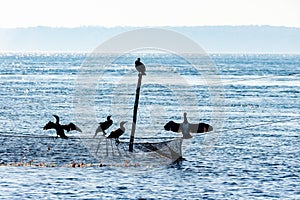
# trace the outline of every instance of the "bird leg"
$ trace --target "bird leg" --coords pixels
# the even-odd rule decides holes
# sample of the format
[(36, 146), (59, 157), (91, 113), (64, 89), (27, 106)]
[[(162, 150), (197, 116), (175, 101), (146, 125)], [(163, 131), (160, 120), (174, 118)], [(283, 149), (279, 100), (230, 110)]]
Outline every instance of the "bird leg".
[(117, 147), (120, 143), (119, 138), (117, 138), (115, 139), (116, 145)]

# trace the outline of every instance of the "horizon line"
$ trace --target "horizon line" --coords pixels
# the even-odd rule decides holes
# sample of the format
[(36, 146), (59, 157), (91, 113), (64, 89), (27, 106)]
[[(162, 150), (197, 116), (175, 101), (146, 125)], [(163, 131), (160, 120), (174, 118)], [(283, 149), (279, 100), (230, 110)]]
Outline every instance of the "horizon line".
[[(6, 50), (0, 50), (0, 55), (3, 54), (20, 54), (24, 53), (31, 54), (89, 54), (93, 52), (94, 51), (78, 51), (74, 50), (67, 51), (61, 50)], [(226, 55), (238, 55), (236, 54), (243, 55), (300, 55), (300, 52), (231, 52), (229, 51), (225, 52), (207, 51), (205, 52), (209, 55), (219, 55), (217, 54)]]
[(172, 26), (174, 25), (154, 26), (136, 26), (124, 25), (126, 26), (121, 25), (113, 26), (93, 25), (89, 25), (71, 26), (50, 26), (46, 25), (28, 26), (8, 27), (0, 27), (0, 29), (17, 29), (44, 28), (58, 28), (67, 29), (86, 28), (105, 28), (109, 29), (118, 28), (188, 28), (207, 27), (254, 27), (261, 27), (280, 28), (286, 28), (299, 29), (300, 27), (293, 26), (275, 25), (270, 25), (264, 24), (266, 25), (260, 25), (250, 24), (248, 25), (180, 25)]

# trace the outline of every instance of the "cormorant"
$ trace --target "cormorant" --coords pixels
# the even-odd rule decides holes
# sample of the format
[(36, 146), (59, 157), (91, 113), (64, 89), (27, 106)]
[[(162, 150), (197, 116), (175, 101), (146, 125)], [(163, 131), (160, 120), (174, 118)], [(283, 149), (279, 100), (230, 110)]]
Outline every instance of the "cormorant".
[[(204, 123), (200, 123), (196, 124), (190, 124), (190, 132), (193, 133), (198, 133), (209, 132), (213, 130), (213, 127), (208, 124)], [(177, 123), (173, 121), (169, 121), (164, 125), (164, 129), (167, 131), (178, 132), (180, 132), (180, 129), (181, 123)]]
[(145, 71), (146, 71), (145, 65), (140, 61), (140, 58), (138, 58), (135, 62), (135, 67), (137, 71), (143, 75), (146, 75)]
[(45, 130), (51, 129), (55, 129), (57, 134), (57, 138), (59, 136), (64, 139), (65, 139), (69, 138), (65, 135), (64, 130), (66, 130), (68, 132), (74, 130), (78, 130), (76, 131), (82, 132), (80, 128), (75, 125), (74, 123), (70, 123), (66, 125), (61, 125), (59, 122), (59, 117), (56, 115), (52, 115), (56, 118), (56, 122), (55, 123), (51, 121), (50, 121), (42, 128)]
[[(213, 127), (208, 124), (204, 123), (200, 123), (194, 124), (189, 123), (189, 128), (191, 133), (198, 133), (209, 132), (213, 130)], [(170, 121), (164, 125), (164, 129), (167, 131), (178, 132), (182, 132), (183, 124), (184, 123), (177, 123), (173, 121)]]
[(116, 130), (112, 131), (108, 137), (106, 138), (114, 138), (118, 144), (119, 142), (119, 138), (125, 131), (125, 129), (124, 124), (128, 122), (126, 121), (122, 121), (120, 124), (120, 128), (119, 128)]
[(104, 122), (100, 122), (98, 127), (95, 132), (94, 138), (95, 138), (98, 132), (103, 132), (103, 135), (106, 135), (105, 129), (106, 130), (111, 126), (113, 122), (110, 118), (111, 118), (111, 116), (107, 116), (107, 120)]

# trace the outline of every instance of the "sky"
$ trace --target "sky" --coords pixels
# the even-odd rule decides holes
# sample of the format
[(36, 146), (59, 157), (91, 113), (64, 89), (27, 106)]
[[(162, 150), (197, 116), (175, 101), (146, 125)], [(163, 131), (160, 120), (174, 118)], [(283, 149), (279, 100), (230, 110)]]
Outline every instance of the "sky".
[(151, 26), (198, 26), (231, 25), (235, 26), (240, 25), (264, 25), (294, 27), (300, 27), (300, 0), (179, 0), (150, 0), (146, 1), (142, 0), (110, 0), (106, 1), (96, 0), (18, 0), (4, 0), (0, 2), (0, 28), (32, 27), (39, 26), (62, 27), (99, 26), (109, 27), (122, 26), (153, 27)]

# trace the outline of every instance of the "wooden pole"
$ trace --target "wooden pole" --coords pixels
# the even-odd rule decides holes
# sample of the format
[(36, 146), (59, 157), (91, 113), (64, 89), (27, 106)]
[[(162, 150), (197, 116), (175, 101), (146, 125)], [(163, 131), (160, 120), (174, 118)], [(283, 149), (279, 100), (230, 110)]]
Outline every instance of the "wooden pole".
[(133, 116), (133, 120), (131, 132), (129, 147), (129, 151), (131, 152), (133, 151), (134, 137), (135, 132), (136, 128), (137, 114), (138, 107), (139, 101), (140, 90), (142, 78), (142, 74), (140, 72), (138, 75), (138, 78), (139, 76), (137, 84), (135, 100), (134, 107)]

